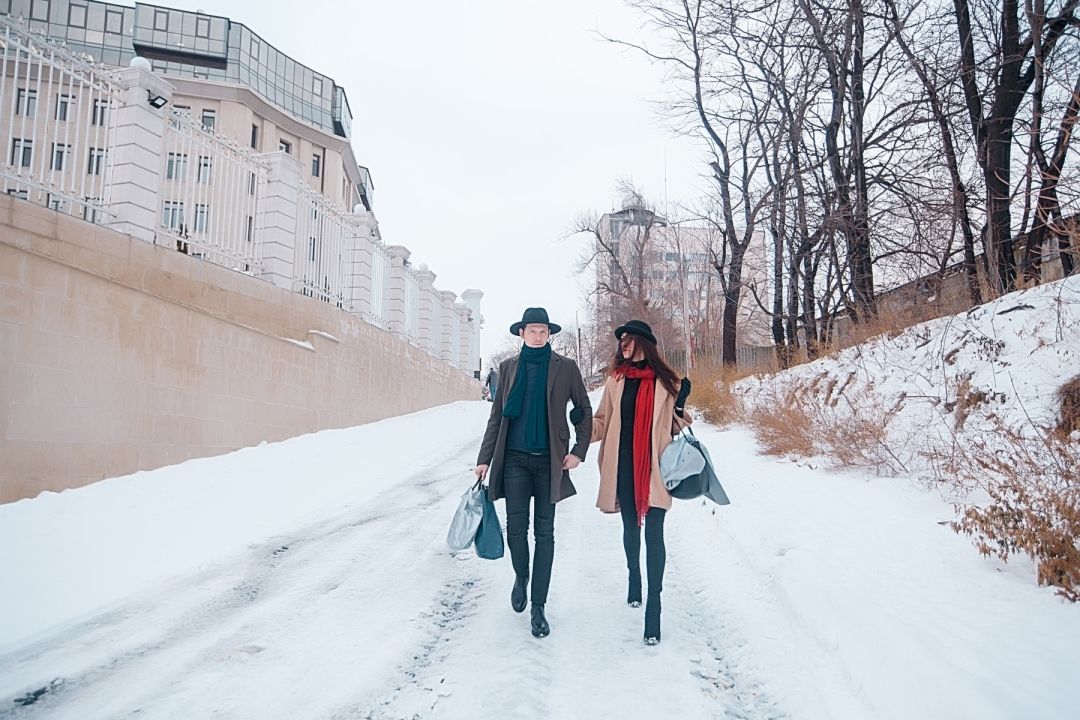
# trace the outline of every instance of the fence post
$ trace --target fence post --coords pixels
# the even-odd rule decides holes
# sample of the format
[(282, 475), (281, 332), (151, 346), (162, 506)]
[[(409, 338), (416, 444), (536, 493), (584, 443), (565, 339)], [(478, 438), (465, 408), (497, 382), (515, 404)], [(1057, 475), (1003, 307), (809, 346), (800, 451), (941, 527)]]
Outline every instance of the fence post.
[(451, 291), (438, 291), (438, 300), (441, 307), (440, 318), (440, 326), (437, 330), (439, 341), (439, 351), (438, 356), (444, 361), (456, 367), (456, 349), (454, 345), (454, 338), (456, 337), (459, 320), (455, 308), (456, 294)]
[(462, 294), (462, 299), (471, 312), (471, 318), (469, 322), (469, 332), (470, 342), (468, 352), (468, 370), (476, 370), (479, 365), (479, 331), (483, 325), (483, 318), (481, 312), (481, 303), (484, 293), (478, 289), (465, 289)]
[(471, 372), (474, 368), (472, 361), (472, 350), (474, 334), (474, 323), (470, 320), (471, 310), (466, 304), (459, 302), (453, 307), (458, 319), (458, 343), (455, 349), (456, 356), (452, 363), (457, 367), (467, 372)]
[(420, 347), (432, 355), (439, 356), (438, 344), (439, 338), (435, 320), (438, 316), (435, 310), (435, 304), (440, 302), (433, 285), (437, 275), (428, 269), (426, 265), (421, 265), (416, 274), (418, 286), (417, 315), (417, 333)]
[(387, 248), (390, 259), (390, 275), (387, 281), (387, 318), (390, 332), (404, 339), (407, 334), (406, 303), (406, 270), (405, 266), (411, 254), (405, 246), (394, 245)]
[(376, 225), (373, 215), (367, 212), (357, 212), (352, 215), (352, 235), (346, 271), (346, 295), (349, 299), (352, 311), (362, 317), (372, 312), (371, 294), (373, 247)]
[(298, 162), (284, 152), (276, 152), (265, 156), (269, 166), (269, 175), (266, 186), (262, 243), (263, 263), (262, 278), (283, 289), (294, 290), (296, 244), (297, 240), (297, 221), (300, 169)]
[(107, 224), (114, 229), (142, 240), (153, 243), (157, 234), (155, 228), (159, 227), (162, 204), (164, 138), (168, 111), (165, 107), (155, 109), (149, 102), (151, 98), (171, 99), (174, 90), (173, 86), (152, 72), (147, 61), (135, 57), (130, 67), (121, 71), (120, 78), (122, 90), (120, 107), (116, 108), (115, 144), (111, 150), (111, 221)]

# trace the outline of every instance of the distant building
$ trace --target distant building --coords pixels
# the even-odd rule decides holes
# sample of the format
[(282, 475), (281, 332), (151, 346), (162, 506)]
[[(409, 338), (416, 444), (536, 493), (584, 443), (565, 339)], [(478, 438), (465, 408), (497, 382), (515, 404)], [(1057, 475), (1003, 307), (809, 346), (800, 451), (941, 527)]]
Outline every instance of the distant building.
[[(723, 238), (720, 230), (700, 224), (673, 223), (644, 204), (639, 196), (633, 195), (624, 199), (621, 209), (601, 216), (597, 230), (596, 291), (595, 322), (601, 337), (631, 316), (641, 316), (652, 325), (666, 355), (680, 359), (685, 353), (687, 330), (694, 355), (717, 355), (721, 344), (724, 299), (721, 279), (713, 263), (714, 255), (722, 254)], [(748, 285), (753, 284), (762, 303), (768, 308), (772, 295), (768, 282), (764, 237), (758, 236), (745, 255), (743, 274), (744, 289), (740, 301), (737, 342), (741, 345), (771, 345), (768, 315), (760, 309)]]

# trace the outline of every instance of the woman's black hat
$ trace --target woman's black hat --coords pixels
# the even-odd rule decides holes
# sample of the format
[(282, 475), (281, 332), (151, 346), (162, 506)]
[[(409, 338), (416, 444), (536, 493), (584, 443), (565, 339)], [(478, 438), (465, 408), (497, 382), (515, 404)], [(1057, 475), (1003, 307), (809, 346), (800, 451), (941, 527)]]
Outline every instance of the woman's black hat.
[(643, 321), (637, 320), (630, 320), (623, 325), (615, 329), (614, 333), (617, 339), (621, 340), (623, 335), (628, 333), (639, 336), (646, 339), (655, 345), (657, 341), (649, 325)]

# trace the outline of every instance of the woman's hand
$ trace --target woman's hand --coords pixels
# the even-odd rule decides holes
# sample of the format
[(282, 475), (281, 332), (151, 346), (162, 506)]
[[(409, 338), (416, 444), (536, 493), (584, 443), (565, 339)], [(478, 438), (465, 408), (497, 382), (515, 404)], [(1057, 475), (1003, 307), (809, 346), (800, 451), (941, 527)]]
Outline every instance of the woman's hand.
[(691, 391), (691, 383), (685, 376), (681, 381), (678, 395), (675, 402), (675, 412), (681, 417), (682, 417), (686, 401)]

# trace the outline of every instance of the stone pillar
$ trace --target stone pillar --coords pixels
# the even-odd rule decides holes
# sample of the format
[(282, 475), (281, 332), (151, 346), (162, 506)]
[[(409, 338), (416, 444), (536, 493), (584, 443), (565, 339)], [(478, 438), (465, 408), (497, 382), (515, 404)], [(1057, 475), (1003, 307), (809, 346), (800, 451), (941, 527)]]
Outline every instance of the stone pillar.
[(458, 324), (458, 318), (455, 309), (456, 294), (450, 291), (440, 291), (437, 293), (440, 306), (440, 327), (438, 328), (439, 348), (438, 356), (444, 361), (456, 367), (456, 357), (457, 351), (453, 344)]
[(405, 338), (407, 334), (406, 311), (406, 264), (411, 254), (409, 250), (403, 246), (395, 245), (387, 248), (391, 260), (389, 277), (387, 279), (387, 315), (389, 330), (398, 337)]
[(440, 302), (434, 287), (436, 274), (428, 269), (426, 265), (421, 265), (419, 270), (415, 274), (418, 285), (417, 312), (417, 333), (420, 347), (432, 355), (439, 356), (438, 342), (441, 338), (435, 325), (438, 316), (436, 304)]
[[(115, 143), (108, 151), (110, 155), (111, 189), (107, 201), (113, 218), (107, 225), (118, 231), (148, 242), (154, 242), (162, 211), (161, 195), (164, 167), (164, 136), (168, 121), (169, 105), (157, 110), (150, 106), (147, 96), (171, 99), (174, 90), (173, 86), (152, 72), (148, 61), (135, 57), (130, 67), (121, 71), (120, 76), (123, 92), (119, 107), (111, 110), (117, 113)], [(42, 98), (39, 102), (39, 113), (45, 105)], [(87, 160), (75, 158), (76, 164)]]
[(353, 234), (349, 256), (346, 259), (346, 274), (347, 294), (352, 312), (362, 317), (371, 313), (371, 296), (373, 247), (377, 232), (377, 223), (372, 212), (356, 212), (351, 215)]
[(472, 364), (472, 352), (473, 340), (475, 336), (474, 331), (471, 311), (466, 304), (460, 302), (455, 305), (454, 309), (458, 319), (458, 343), (454, 365), (470, 374), (478, 368)]
[(462, 294), (462, 299), (471, 312), (470, 331), (471, 340), (468, 355), (471, 369), (474, 370), (480, 367), (479, 346), (479, 337), (483, 324), (484, 319), (481, 312), (481, 303), (483, 296), (483, 291), (476, 289), (466, 289)]
[(290, 290), (294, 289), (298, 193), (301, 180), (299, 162), (281, 150), (264, 156), (270, 166), (263, 209), (264, 221), (262, 236), (263, 267), (261, 277), (277, 286)]

